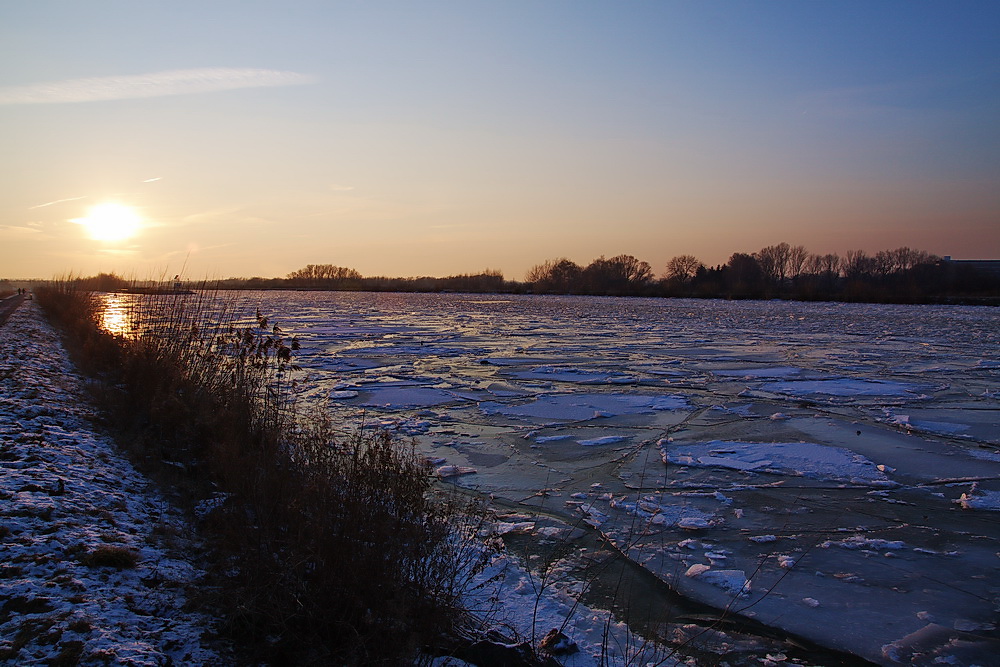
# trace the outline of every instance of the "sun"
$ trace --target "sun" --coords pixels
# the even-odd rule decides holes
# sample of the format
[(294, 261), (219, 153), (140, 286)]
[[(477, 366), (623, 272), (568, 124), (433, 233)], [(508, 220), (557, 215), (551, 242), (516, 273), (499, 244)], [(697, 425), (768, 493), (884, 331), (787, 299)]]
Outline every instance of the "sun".
[(142, 219), (136, 210), (129, 206), (113, 202), (108, 202), (91, 207), (88, 211), (86, 217), (72, 220), (72, 222), (82, 225), (91, 239), (99, 241), (113, 242), (126, 240), (136, 235), (140, 230)]

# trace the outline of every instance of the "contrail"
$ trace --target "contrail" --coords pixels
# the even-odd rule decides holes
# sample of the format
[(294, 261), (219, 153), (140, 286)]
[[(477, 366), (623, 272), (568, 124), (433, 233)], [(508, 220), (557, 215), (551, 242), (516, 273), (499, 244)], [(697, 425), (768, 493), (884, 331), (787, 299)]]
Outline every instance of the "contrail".
[(41, 204), (29, 207), (29, 211), (30, 210), (46, 207), (56, 204), (66, 202), (74, 201), (83, 199), (87, 198), (84, 196), (79, 197), (59, 199)]

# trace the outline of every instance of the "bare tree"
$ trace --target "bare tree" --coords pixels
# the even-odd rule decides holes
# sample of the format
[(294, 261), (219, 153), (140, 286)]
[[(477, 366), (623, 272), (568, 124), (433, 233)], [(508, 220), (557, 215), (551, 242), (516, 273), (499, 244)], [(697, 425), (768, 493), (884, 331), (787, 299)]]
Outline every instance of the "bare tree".
[(893, 274), (905, 272), (920, 264), (932, 263), (936, 260), (934, 256), (924, 251), (913, 250), (905, 246), (892, 250), (886, 250), (878, 251), (872, 260), (872, 272), (881, 277), (886, 277)]
[(761, 270), (769, 281), (781, 283), (785, 280), (791, 249), (788, 243), (783, 242), (776, 245), (765, 247), (752, 256), (757, 260)]
[(875, 260), (862, 250), (847, 251), (845, 260), (843, 262), (843, 271), (846, 278), (855, 279), (870, 275), (875, 269)]
[(623, 277), (627, 280), (630, 285), (639, 286), (644, 285), (652, 280), (654, 275), (651, 265), (645, 261), (639, 260), (633, 256), (629, 255), (619, 255), (608, 260), (614, 265), (618, 267)]
[(816, 254), (810, 254), (806, 260), (805, 265), (805, 272), (817, 275), (823, 274), (832, 275), (838, 275), (841, 267), (841, 258), (835, 253), (822, 255)]
[(588, 290), (599, 293), (618, 294), (633, 293), (642, 289), (652, 280), (654, 274), (649, 264), (630, 255), (620, 255), (607, 259), (602, 256), (595, 260), (585, 268), (583, 276)]
[(884, 278), (897, 270), (895, 257), (893, 251), (882, 250), (877, 252), (871, 260), (871, 267), (874, 274)]
[(795, 277), (802, 273), (805, 263), (809, 253), (803, 245), (799, 245), (790, 247), (786, 268), (788, 277)]
[(907, 271), (920, 264), (929, 264), (934, 262), (938, 259), (933, 255), (924, 251), (913, 250), (907, 247), (901, 247), (895, 250), (889, 251), (893, 260), (894, 269), (897, 271)]
[(531, 268), (526, 275), (526, 280), (535, 285), (537, 289), (543, 291), (566, 292), (576, 291), (580, 286), (581, 277), (583, 270), (579, 265), (566, 258), (548, 260)]
[(702, 263), (692, 255), (686, 254), (673, 257), (668, 263), (666, 269), (665, 278), (679, 282), (684, 283), (690, 282), (696, 274)]
[(359, 272), (354, 269), (327, 264), (310, 264), (303, 268), (292, 272), (287, 275), (288, 280), (314, 283), (319, 282), (357, 280), (361, 280), (362, 276)]

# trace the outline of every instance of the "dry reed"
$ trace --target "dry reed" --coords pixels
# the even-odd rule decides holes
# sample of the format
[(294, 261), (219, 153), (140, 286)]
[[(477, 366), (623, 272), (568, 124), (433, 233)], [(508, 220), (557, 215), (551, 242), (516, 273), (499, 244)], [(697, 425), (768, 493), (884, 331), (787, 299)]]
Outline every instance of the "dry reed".
[(211, 563), (217, 586), (205, 598), (221, 610), (227, 634), (245, 648), (249, 660), (274, 664), (396, 664), (410, 660), (420, 646), (450, 634), (462, 618), (460, 592), (484, 565), (488, 554), (469, 545), (480, 510), (466, 501), (436, 493), (425, 463), (412, 446), (379, 432), (361, 432), (344, 439), (323, 411), (306, 411), (291, 401), (289, 373), (297, 344), (259, 312), (249, 315), (250, 294), (218, 293), (122, 295), (111, 327), (107, 321), (107, 298), (75, 287), (74, 280), (66, 279), (39, 290), (39, 299), (52, 321), (61, 326), (78, 365), (95, 378), (95, 394), (119, 440), (148, 473), (171, 487), (190, 509), (212, 497), (211, 511), (202, 512), (201, 531), (211, 548)]

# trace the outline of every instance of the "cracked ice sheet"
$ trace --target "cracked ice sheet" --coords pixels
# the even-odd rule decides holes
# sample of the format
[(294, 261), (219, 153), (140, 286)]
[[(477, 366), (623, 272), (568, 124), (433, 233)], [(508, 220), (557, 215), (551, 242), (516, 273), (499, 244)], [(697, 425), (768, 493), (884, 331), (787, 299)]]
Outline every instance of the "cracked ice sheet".
[(1000, 445), (1000, 409), (985, 409), (967, 410), (952, 408), (921, 409), (910, 406), (904, 409), (885, 409), (886, 421), (890, 424), (898, 426), (909, 432), (926, 433), (980, 441)]
[(803, 370), (798, 368), (784, 367), (750, 367), (738, 369), (726, 368), (711, 371), (717, 376), (738, 379), (750, 380), (763, 379), (793, 378), (803, 375)]
[(882, 487), (893, 485), (877, 465), (863, 456), (844, 448), (807, 442), (787, 443), (756, 443), (725, 441), (712, 441), (707, 443), (685, 444), (671, 444), (663, 455), (668, 464), (700, 466), (715, 466), (745, 471), (773, 472), (816, 479), (826, 479)]
[[(704, 528), (639, 524), (605, 519), (601, 529), (632, 558), (684, 594), (837, 648), (853, 652), (876, 662), (883, 662), (882, 648), (925, 626), (928, 609), (936, 621), (954, 628), (990, 630), (994, 620), (989, 592), (978, 587), (992, 580), (996, 557), (987, 541), (952, 535), (947, 543), (960, 549), (940, 550), (939, 533), (919, 523), (928, 510), (904, 507), (886, 517), (902, 524), (871, 517), (883, 513), (863, 491), (847, 490), (836, 494), (783, 488), (738, 489), (747, 482), (734, 479), (722, 494), (731, 504), (708, 492), (701, 499), (690, 493), (679, 493), (676, 502), (685, 504), (688, 512), (701, 510), (709, 517)], [(724, 572), (723, 583), (742, 573), (750, 582), (749, 590), (737, 597), (708, 572)], [(949, 514), (944, 501), (932, 510), (939, 521)], [(686, 576), (691, 566), (706, 568), (696, 576)]]
[(508, 372), (511, 377), (523, 380), (537, 380), (549, 382), (563, 382), (583, 384), (604, 384), (621, 385), (636, 384), (640, 383), (640, 378), (634, 375), (624, 374), (620, 372), (602, 372), (583, 368), (560, 366), (540, 366), (524, 371)]
[(799, 396), (823, 395), (841, 397), (902, 397), (915, 396), (927, 391), (932, 391), (930, 387), (909, 383), (868, 379), (848, 378), (831, 378), (816, 380), (789, 380), (764, 383), (761, 387), (764, 391)]
[[(849, 450), (830, 446), (827, 453), (811, 442), (791, 458), (777, 459), (772, 443), (745, 443), (665, 443), (669, 452), (709, 455), (695, 467), (679, 466), (681, 455), (657, 475), (649, 463), (650, 455), (627, 470), (633, 477), (643, 476), (642, 486), (660, 483), (677, 488), (676, 498), (713, 516), (704, 530), (695, 532), (700, 548), (680, 547), (691, 531), (644, 529), (610, 536), (637, 561), (685, 593), (717, 605), (728, 605), (732, 596), (704, 576), (678, 576), (692, 566), (748, 573), (752, 590), (733, 605), (760, 620), (882, 663), (885, 659), (882, 648), (925, 626), (928, 608), (934, 610), (935, 622), (989, 634), (995, 621), (991, 607), (1000, 596), (995, 578), (997, 534), (985, 526), (1000, 494), (967, 483), (938, 487), (894, 485), (892, 489), (853, 488), (842, 479), (865, 472), (869, 479), (911, 481), (911, 473), (931, 480), (933, 471), (960, 476), (974, 473), (994, 480), (1000, 473), (996, 460), (979, 458), (957, 447), (942, 447), (893, 431), (855, 435), (850, 423), (834, 429), (826, 420), (797, 418), (782, 422), (760, 421), (761, 428), (802, 434), (797, 427), (812, 426), (830, 438), (864, 445), (880, 454), (879, 464), (852, 455)], [(732, 465), (733, 461), (758, 463), (766, 455), (783, 463), (764, 473), (763, 467)], [(963, 582), (978, 580), (987, 584), (986, 594)], [(839, 470), (836, 461), (847, 461), (848, 471)], [(954, 496), (967, 490), (964, 503)], [(901, 478), (895, 466), (907, 469)]]
[(629, 394), (593, 394), (569, 394), (541, 396), (528, 403), (517, 405), (511, 405), (487, 401), (480, 403), (480, 410), (487, 415), (501, 415), (511, 417), (542, 420), (547, 423), (576, 422), (599, 418), (607, 418), (625, 414), (650, 414), (658, 411), (681, 410), (690, 407), (685, 397), (678, 395), (653, 396)]
[[(478, 467), (480, 473), (462, 476), (457, 482), (571, 518), (585, 505), (607, 516), (589, 516), (650, 570), (692, 596), (725, 608), (733, 597), (706, 577), (682, 575), (693, 565), (747, 574), (752, 592), (732, 607), (760, 620), (884, 663), (882, 648), (932, 623), (955, 630), (981, 627), (992, 614), (998, 593), (995, 511), (955, 502), (964, 493), (983, 502), (1000, 490), (996, 481), (981, 481), (974, 495), (968, 477), (1000, 478), (1000, 461), (985, 448), (990, 422), (973, 417), (995, 411), (1000, 392), (1000, 369), (992, 360), (1000, 340), (1000, 313), (977, 308), (543, 297), (471, 297), (459, 295), (275, 294), (275, 311), (294, 321), (296, 303), (310, 304), (313, 324), (320, 310), (369, 332), (310, 338), (307, 354), (297, 360), (330, 386), (357, 381), (356, 350), (367, 347), (383, 367), (380, 372), (416, 386), (442, 388), (469, 401), (433, 406), (419, 446), (453, 465)], [(876, 465), (897, 488), (858, 487), (834, 476), (808, 477), (785, 471), (738, 470), (716, 465), (662, 467), (654, 442), (668, 432), (680, 442), (809, 443), (851, 451)], [(548, 396), (601, 394), (601, 388), (625, 396), (683, 395), (690, 405), (680, 410), (636, 412), (608, 410), (614, 417), (571, 411), (546, 426)], [(924, 421), (981, 426), (960, 436), (912, 430), (886, 421), (886, 406), (920, 421), (917, 410), (948, 409), (947, 419), (928, 415)], [(655, 492), (661, 494), (660, 508), (681, 507), (692, 514), (671, 522), (667, 508), (643, 518), (626, 508)], [(382, 406), (387, 418), (410, 419), (429, 410), (390, 402)], [(338, 400), (330, 408), (350, 420), (361, 399)], [(414, 353), (420, 342), (443, 350), (443, 355)], [(339, 370), (326, 362), (340, 354), (346, 362)], [(539, 416), (516, 414), (532, 404)], [(615, 444), (602, 439), (625, 435), (628, 439)], [(609, 443), (581, 447), (579, 440)]]

